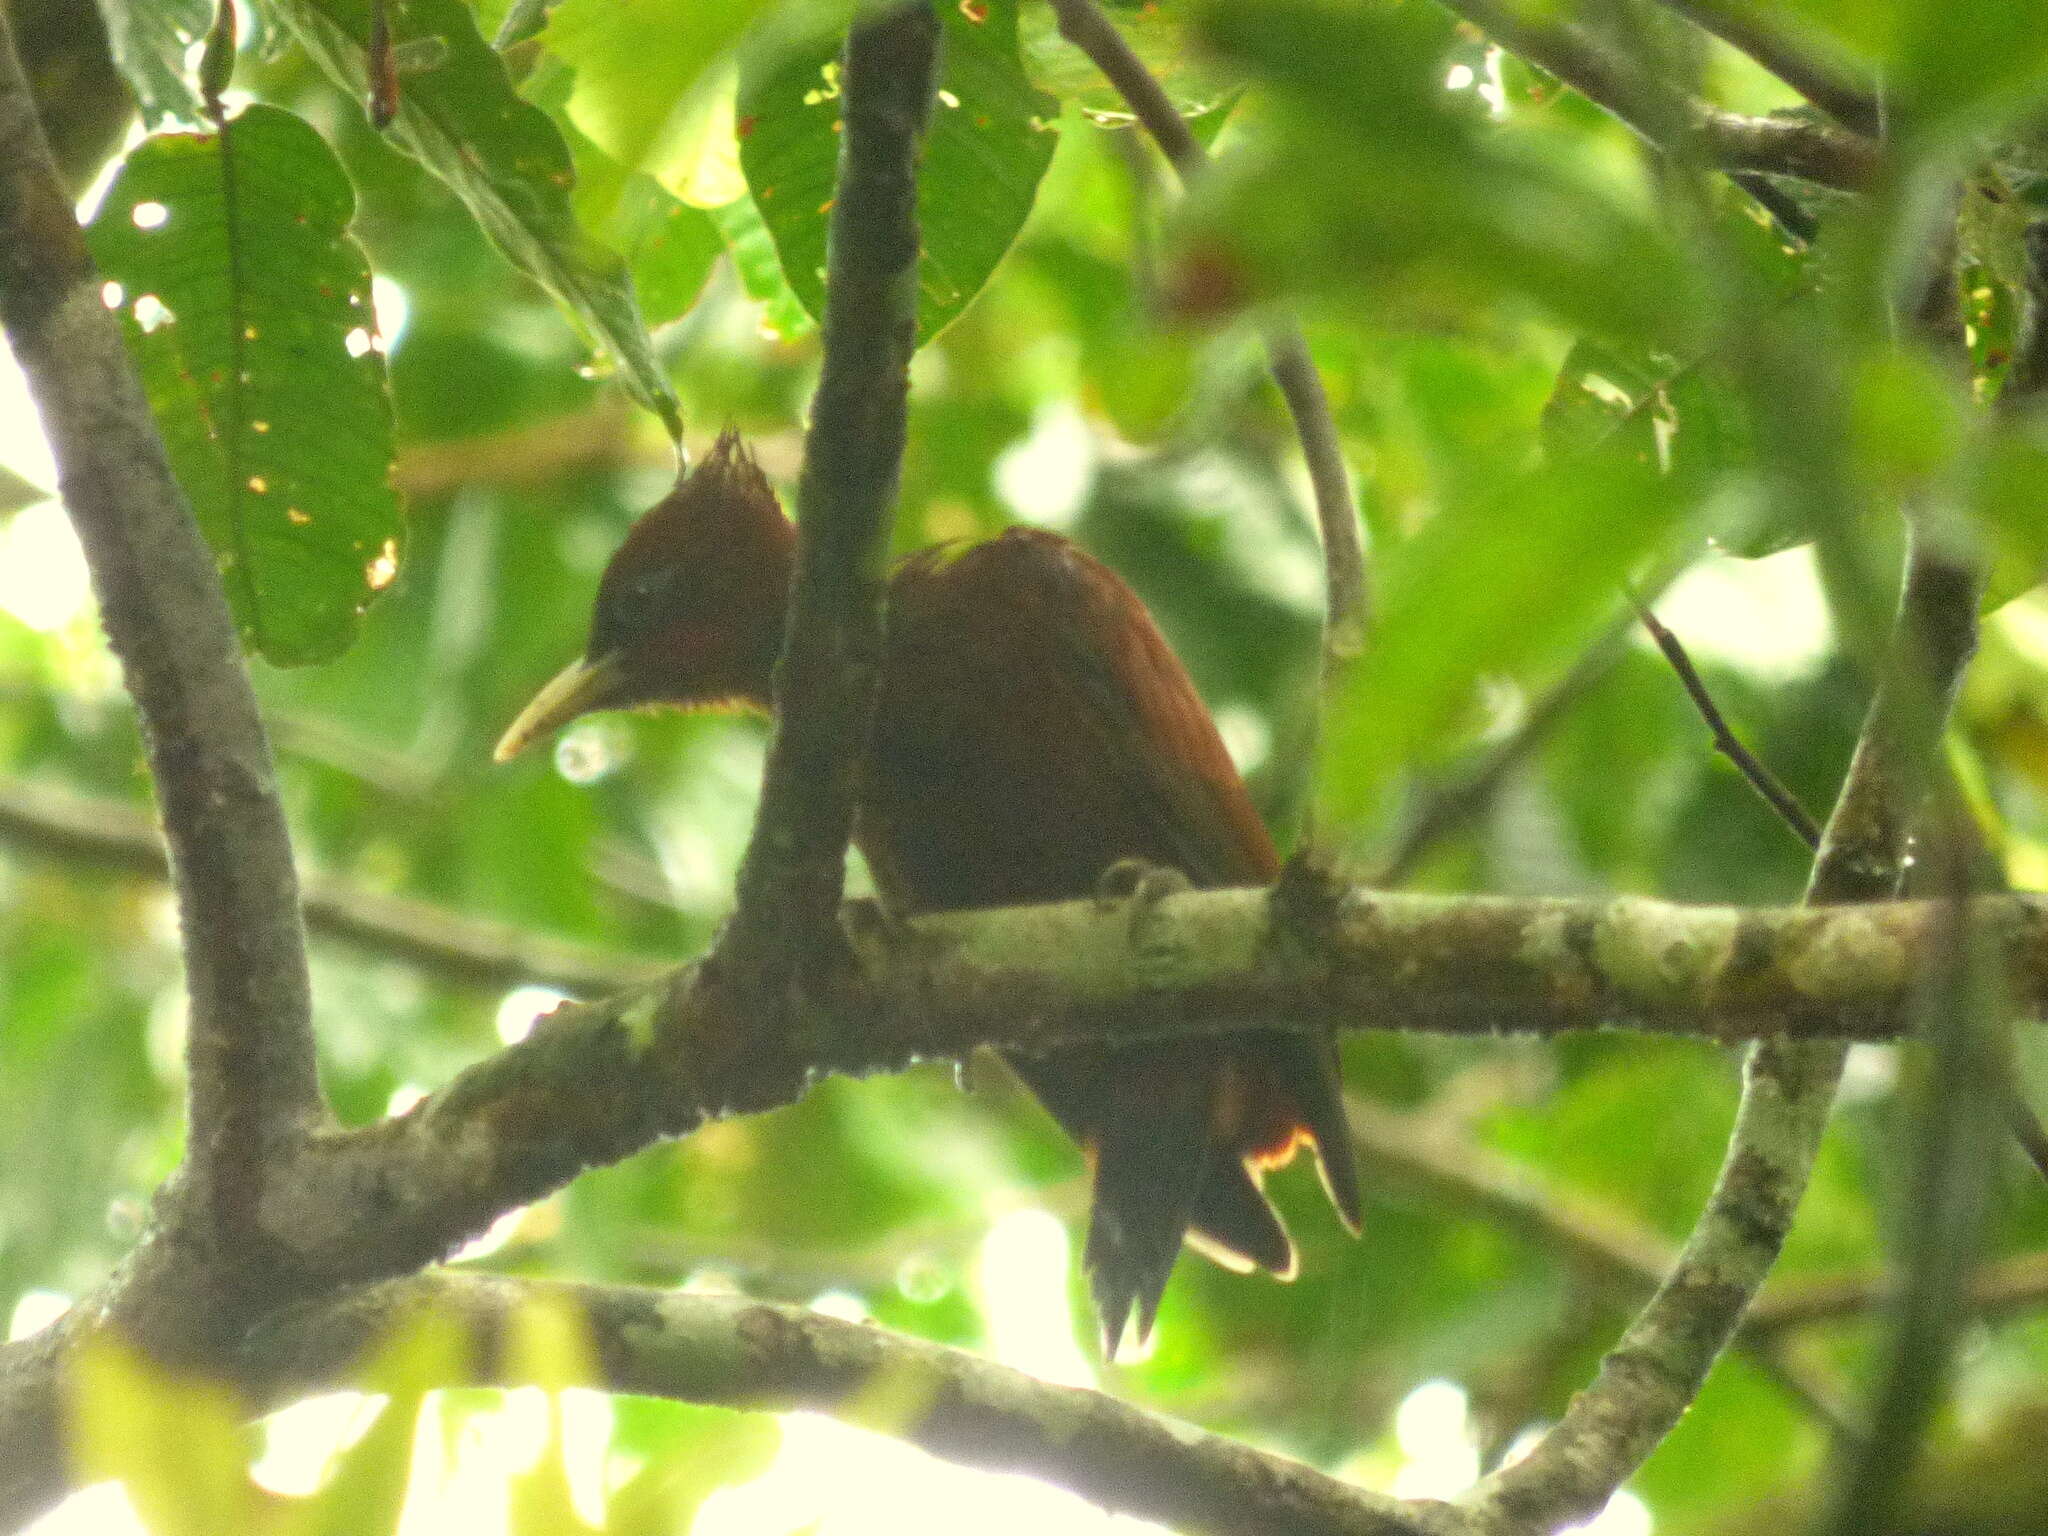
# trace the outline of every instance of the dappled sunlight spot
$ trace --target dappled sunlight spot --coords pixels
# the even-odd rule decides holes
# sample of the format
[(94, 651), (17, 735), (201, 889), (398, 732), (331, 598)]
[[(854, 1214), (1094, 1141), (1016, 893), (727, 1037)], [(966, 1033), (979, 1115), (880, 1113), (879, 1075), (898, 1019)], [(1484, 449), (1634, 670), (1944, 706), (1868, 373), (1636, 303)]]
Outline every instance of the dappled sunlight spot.
[(859, 1323), (869, 1321), (872, 1315), (860, 1297), (850, 1292), (835, 1289), (820, 1293), (811, 1300), (809, 1309), (822, 1315), (846, 1322)]
[(1478, 77), (1476, 71), (1469, 65), (1461, 63), (1452, 66), (1447, 72), (1444, 83), (1446, 89), (1455, 92), (1470, 89), (1475, 84)]
[(558, 1007), (573, 1000), (569, 995), (556, 989), (538, 985), (522, 985), (507, 993), (497, 1008), (494, 1021), (496, 1031), (501, 1042), (508, 1046), (526, 1038), (540, 1019)]
[(379, 273), (372, 276), (372, 306), (376, 332), (387, 352), (398, 344), (409, 321), (411, 305), (406, 289), (393, 279)]
[(58, 1320), (71, 1308), (72, 1298), (51, 1290), (32, 1289), (23, 1293), (17, 1301), (10, 1317), (6, 1338), (10, 1343), (26, 1338)]
[(424, 1086), (413, 1083), (403, 1083), (394, 1089), (387, 1101), (385, 1114), (390, 1119), (407, 1113), (428, 1097), (428, 1091)]
[[(1694, 566), (1653, 604), (1658, 617), (1676, 634), (1698, 663), (1719, 661), (1767, 681), (1791, 681), (1810, 674), (1828, 654), (1833, 639), (1825, 598), (1816, 575), (1811, 548), (1804, 546), (1752, 561), (1716, 553)], [(1655, 643), (1639, 632), (1635, 641), (1646, 648)]]
[(136, 1512), (125, 1488), (117, 1483), (102, 1483), (73, 1494), (46, 1515), (23, 1528), (20, 1536), (152, 1536)]
[(1233, 762), (1242, 776), (1249, 776), (1257, 772), (1266, 762), (1272, 746), (1272, 730), (1267, 717), (1257, 710), (1241, 705), (1225, 705), (1213, 711), (1214, 721)]
[(378, 553), (365, 567), (365, 581), (372, 592), (382, 591), (394, 580), (398, 569), (398, 551), (395, 539), (386, 539)]
[(820, 1536), (953, 1536), (968, 1530), (979, 1536), (1040, 1536), (1051, 1529), (1072, 1536), (1095, 1532), (1136, 1533), (1160, 1528), (1112, 1515), (1074, 1494), (1024, 1476), (988, 1473), (946, 1463), (902, 1442), (812, 1413), (784, 1416), (781, 1448), (767, 1471), (751, 1482), (718, 1490), (706, 1500), (691, 1528), (692, 1536), (742, 1536), (810, 1528)]
[(594, 783), (610, 775), (626, 763), (632, 756), (630, 734), (617, 719), (586, 719), (575, 724), (557, 736), (552, 759), (556, 770), (566, 781), (580, 786)]
[(1411, 1391), (1395, 1411), (1393, 1432), (1404, 1461), (1392, 1480), (1390, 1491), (1397, 1497), (1449, 1499), (1471, 1487), (1479, 1476), (1479, 1455), (1470, 1424), (1466, 1391), (1456, 1383), (1439, 1379), (1424, 1382)]
[(1649, 1509), (1639, 1497), (1625, 1488), (1616, 1492), (1601, 1513), (1583, 1524), (1567, 1528), (1560, 1536), (1650, 1536), (1654, 1528), (1654, 1519)]
[(1847, 1103), (1869, 1102), (1889, 1096), (1894, 1090), (1898, 1074), (1898, 1055), (1896, 1046), (1877, 1042), (1857, 1042), (1850, 1045), (1845, 1055), (1838, 1095), (1841, 1101)]
[(364, 327), (355, 327), (348, 331), (344, 337), (344, 345), (350, 358), (361, 358), (375, 349), (375, 341), (370, 331)]
[(53, 490), (58, 479), (54, 459), (41, 427), (40, 415), (29, 393), (27, 381), (8, 350), (4, 337), (0, 337), (0, 463), (40, 488)]
[(147, 231), (159, 230), (169, 222), (170, 212), (166, 205), (155, 201), (145, 201), (135, 204), (131, 210), (131, 220), (137, 228)]
[(483, 1232), (454, 1251), (446, 1262), (453, 1264), (479, 1261), (503, 1249), (514, 1237), (527, 1216), (529, 1207), (521, 1205), (501, 1213)]
[(46, 500), (20, 510), (0, 528), (0, 609), (31, 629), (44, 634), (64, 628), (87, 613), (93, 603), (88, 570), (73, 527), (58, 503)]
[(1071, 1244), (1064, 1224), (1044, 1209), (1025, 1208), (1007, 1212), (995, 1221), (982, 1241), (975, 1267), (975, 1281), (986, 1328), (988, 1354), (1003, 1363), (1046, 1381), (1075, 1386), (1095, 1386), (1097, 1372), (1077, 1341), (1068, 1297)]
[(101, 285), (101, 298), (104, 307), (111, 311), (119, 310), (125, 303), (125, 289), (118, 281), (108, 280)]
[(1095, 448), (1087, 423), (1071, 403), (1059, 402), (1040, 410), (1029, 434), (1004, 450), (995, 463), (993, 472), (995, 491), (1021, 520), (1052, 529), (1069, 528), (1079, 513), (1093, 479)]
[(175, 313), (154, 294), (142, 294), (135, 299), (131, 311), (137, 324), (145, 334), (152, 334), (162, 327), (175, 321)]
[(172, 984), (159, 989), (148, 1008), (144, 1034), (145, 1054), (153, 1076), (160, 1085), (175, 1089), (185, 1081), (185, 1048), (189, 1018), (189, 1001), (182, 985)]
[(262, 1423), (263, 1451), (249, 1469), (252, 1480), (279, 1495), (301, 1497), (313, 1494), (330, 1473), (334, 1460), (366, 1434), (387, 1401), (381, 1396), (345, 1391), (308, 1397), (267, 1417)]

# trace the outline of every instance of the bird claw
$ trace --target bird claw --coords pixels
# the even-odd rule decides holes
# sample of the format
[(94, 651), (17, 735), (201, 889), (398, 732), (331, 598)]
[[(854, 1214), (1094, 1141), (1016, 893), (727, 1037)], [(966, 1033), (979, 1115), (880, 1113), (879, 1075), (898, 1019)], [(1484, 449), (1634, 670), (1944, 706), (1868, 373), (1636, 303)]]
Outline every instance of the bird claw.
[(1125, 858), (1108, 867), (1098, 881), (1095, 901), (1106, 910), (1122, 907), (1126, 913), (1126, 938), (1138, 978), (1147, 988), (1169, 985), (1178, 957), (1177, 945), (1158, 935), (1153, 918), (1161, 900), (1193, 889), (1191, 880), (1178, 869), (1137, 858)]

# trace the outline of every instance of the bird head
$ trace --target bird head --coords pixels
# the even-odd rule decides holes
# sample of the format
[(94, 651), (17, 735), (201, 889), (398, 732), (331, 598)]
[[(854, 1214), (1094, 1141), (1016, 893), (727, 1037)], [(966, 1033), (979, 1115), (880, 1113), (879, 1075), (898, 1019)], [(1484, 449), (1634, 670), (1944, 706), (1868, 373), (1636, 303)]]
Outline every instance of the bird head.
[(702, 462), (636, 522), (601, 576), (586, 653), (543, 687), (503, 734), (494, 755), (505, 762), (537, 740), (586, 713), (647, 705), (693, 708), (769, 706), (773, 663), (779, 650), (794, 559), (795, 534), (770, 485), (735, 432), (728, 430)]

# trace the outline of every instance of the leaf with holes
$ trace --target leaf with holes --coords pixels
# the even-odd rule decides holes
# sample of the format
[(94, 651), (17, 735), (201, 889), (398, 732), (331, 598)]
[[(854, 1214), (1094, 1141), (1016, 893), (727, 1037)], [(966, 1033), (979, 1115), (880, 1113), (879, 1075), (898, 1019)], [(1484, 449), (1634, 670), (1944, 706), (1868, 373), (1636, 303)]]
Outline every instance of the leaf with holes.
[[(431, 63), (403, 73), (391, 137), (450, 186), (509, 259), (571, 307), (617, 360), (632, 393), (680, 436), (680, 407), (654, 353), (622, 259), (579, 227), (569, 200), (575, 179), (570, 150), (546, 113), (518, 96), (500, 58), (479, 33), (474, 12), (460, 0), (394, 0), (389, 12), (393, 49), (420, 53)], [(369, 0), (269, 0), (264, 9), (281, 19), (327, 72), (361, 99), (369, 87), (363, 58), (369, 34)]]
[[(944, 26), (939, 87), (920, 175), (919, 343), (927, 342), (959, 314), (979, 291), (1022, 227), (1052, 154), (1058, 103), (1032, 87), (1019, 61), (1017, 0), (967, 0), (938, 7)], [(763, 70), (743, 59), (739, 104), (742, 166), (755, 201), (772, 235), (790, 285), (813, 317), (822, 317), (828, 216), (833, 199), (840, 126), (838, 67), (834, 45), (822, 42), (784, 52)]]
[(89, 232), (93, 253), (108, 278), (176, 473), (215, 552), (245, 642), (276, 665), (304, 664), (332, 658), (347, 647), (370, 600), (396, 572), (399, 507), (387, 480), (393, 434), (382, 360), (373, 347), (369, 272), (363, 255), (346, 233), (355, 199), (339, 163), (317, 133), (287, 111), (255, 105), (231, 122), (228, 134), (166, 134), (142, 144), (124, 163)]

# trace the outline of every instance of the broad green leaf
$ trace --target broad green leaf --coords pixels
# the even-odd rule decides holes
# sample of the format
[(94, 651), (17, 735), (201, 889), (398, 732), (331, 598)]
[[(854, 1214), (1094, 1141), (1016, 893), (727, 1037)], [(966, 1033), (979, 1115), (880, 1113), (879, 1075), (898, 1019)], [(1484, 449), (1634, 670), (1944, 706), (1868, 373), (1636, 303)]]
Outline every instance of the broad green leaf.
[(71, 1456), (81, 1481), (120, 1480), (153, 1536), (210, 1536), (258, 1529), (258, 1493), (246, 1474), (249, 1440), (230, 1392), (214, 1383), (173, 1376), (104, 1333), (81, 1350), (70, 1378), (69, 1433)]
[[(431, 40), (438, 54), (431, 66), (403, 74), (399, 111), (389, 135), (448, 183), (509, 258), (574, 310), (611, 352), (636, 398), (657, 413), (674, 437), (680, 435), (680, 408), (652, 350), (622, 259), (578, 227), (569, 199), (575, 176), (568, 148), (546, 114), (518, 96), (500, 59), (478, 32), (474, 12), (459, 0), (410, 0), (391, 9), (392, 42), (397, 49)], [(369, 0), (263, 0), (331, 75), (359, 98), (368, 90), (363, 56), (369, 32)]]
[(400, 532), (398, 502), (387, 481), (392, 432), (381, 357), (374, 349), (368, 268), (346, 230), (354, 208), (353, 190), (324, 140), (301, 120), (275, 107), (253, 106), (232, 121), (228, 134), (165, 134), (140, 146), (122, 168), (90, 230), (94, 258), (119, 289), (123, 323), (179, 479), (219, 560), (223, 582), (246, 642), (276, 665), (326, 661), (346, 649), (368, 604), (396, 573)]
[(1984, 532), (1991, 555), (1985, 599), (1987, 607), (1997, 607), (2048, 579), (2048, 423), (2038, 419), (2022, 419), (2001, 425), (1980, 448), (1974, 470), (1971, 507)]
[(563, 0), (551, 13), (542, 39), (544, 47), (575, 70), (575, 85), (566, 107), (570, 119), (615, 161), (631, 169), (645, 169), (651, 152), (663, 140), (712, 65), (728, 53), (764, 6), (766, 0), (728, 0), (712, 5), (699, 0)]
[[(1031, 86), (1018, 59), (1018, 0), (977, 0), (973, 5), (940, 4), (943, 32), (939, 86), (920, 172), (919, 343), (936, 335), (974, 298), (1021, 229), (1052, 153), (1057, 103)], [(790, 49), (766, 65), (743, 61), (739, 104), (742, 165), (756, 205), (774, 240), (789, 284), (812, 317), (823, 317), (827, 233), (840, 142), (839, 67), (834, 43), (819, 42)]]
[(145, 126), (154, 128), (170, 117), (195, 124), (203, 120), (203, 105), (185, 61), (188, 49), (206, 35), (215, 13), (211, 0), (125, 0), (100, 6), (115, 63), (134, 92)]
[(1546, 661), (1616, 606), (1632, 567), (1664, 541), (1683, 503), (1674, 480), (1625, 450), (1546, 467), (1493, 495), (1448, 507), (1382, 562), (1383, 599), (1373, 644), (1331, 716), (1322, 760), (1327, 803), (1340, 822), (1359, 819), (1372, 809), (1391, 777), (1409, 763), (1438, 753), (1476, 705), (1476, 686), (1489, 676), (1517, 676)]

